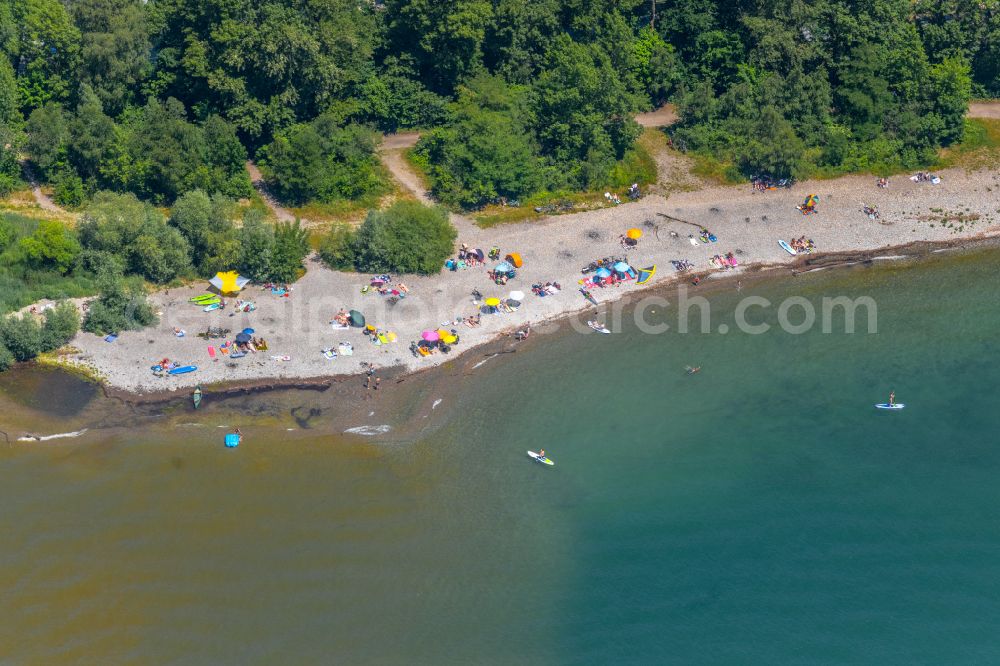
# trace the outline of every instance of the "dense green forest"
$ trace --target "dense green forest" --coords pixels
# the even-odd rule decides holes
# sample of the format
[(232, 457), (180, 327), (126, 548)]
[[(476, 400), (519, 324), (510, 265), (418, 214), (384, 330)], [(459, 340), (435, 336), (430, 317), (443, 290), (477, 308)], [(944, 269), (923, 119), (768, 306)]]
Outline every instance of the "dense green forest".
[(996, 0), (820, 0), (816, 2), (756, 0), (182, 0), (0, 0), (0, 139), (0, 190), (13, 188), (20, 174), (14, 155), (25, 151), (64, 205), (78, 206), (101, 190), (131, 193), (146, 201), (168, 205), (190, 190), (241, 198), (251, 191), (242, 163), (248, 156), (258, 158), (280, 197), (293, 204), (359, 199), (386, 189), (373, 160), (374, 132), (413, 128), (430, 129), (418, 149), (439, 198), (448, 203), (472, 208), (497, 197), (524, 197), (543, 190), (593, 188), (613, 184), (615, 167), (633, 147), (638, 131), (631, 114), (674, 99), (683, 117), (671, 134), (676, 146), (721, 157), (743, 173), (804, 176), (816, 169), (847, 170), (915, 165), (962, 135), (962, 111), (969, 96), (1000, 96), (1000, 11)]

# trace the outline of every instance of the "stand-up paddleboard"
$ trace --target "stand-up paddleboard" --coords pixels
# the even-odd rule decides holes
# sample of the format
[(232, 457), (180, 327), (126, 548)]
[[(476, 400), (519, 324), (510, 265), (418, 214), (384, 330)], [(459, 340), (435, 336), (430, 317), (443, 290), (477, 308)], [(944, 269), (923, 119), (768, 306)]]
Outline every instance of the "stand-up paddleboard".
[(610, 334), (611, 331), (596, 321), (588, 321), (588, 326), (595, 331), (599, 333), (606, 334)]
[(203, 301), (208, 301), (219, 298), (214, 294), (209, 293), (205, 293), (200, 295), (195, 296), (189, 299), (190, 302), (197, 303)]
[(784, 239), (778, 241), (778, 244), (787, 252), (791, 255), (797, 255), (797, 251), (790, 246)]
[(197, 370), (197, 366), (181, 366), (167, 371), (167, 375), (178, 375), (193, 372)]
[(550, 466), (554, 466), (554, 462), (548, 458), (544, 456), (542, 456), (538, 453), (533, 451), (527, 451), (527, 453), (530, 457), (539, 462)]
[(885, 403), (881, 403), (874, 406), (878, 409), (893, 410), (900, 410), (904, 408), (906, 404), (897, 403), (893, 404)]

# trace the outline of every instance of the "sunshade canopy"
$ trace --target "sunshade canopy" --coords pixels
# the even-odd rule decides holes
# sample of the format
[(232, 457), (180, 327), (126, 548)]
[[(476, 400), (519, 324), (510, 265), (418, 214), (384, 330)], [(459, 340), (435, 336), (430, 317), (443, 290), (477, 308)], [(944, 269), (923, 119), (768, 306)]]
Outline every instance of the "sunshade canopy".
[(505, 260), (511, 264), (516, 268), (522, 267), (523, 263), (521, 256), (517, 253), (511, 253), (506, 256)]
[(230, 271), (226, 272), (219, 272), (210, 280), (210, 284), (223, 293), (235, 293), (240, 291), (250, 280), (241, 276), (236, 271)]
[(458, 340), (457, 336), (448, 331), (440, 328), (437, 332), (439, 336), (440, 341), (446, 344), (453, 344)]
[(654, 274), (656, 270), (656, 265), (650, 267), (639, 269), (637, 283), (639, 284), (643, 284), (649, 281)]

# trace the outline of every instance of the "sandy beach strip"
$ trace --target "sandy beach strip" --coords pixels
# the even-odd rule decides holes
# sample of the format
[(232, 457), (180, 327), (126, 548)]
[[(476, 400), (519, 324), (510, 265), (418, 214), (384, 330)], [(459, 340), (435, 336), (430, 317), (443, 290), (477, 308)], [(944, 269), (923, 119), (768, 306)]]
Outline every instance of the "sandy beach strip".
[[(365, 362), (409, 372), (445, 362), (464, 352), (523, 327), (592, 307), (578, 291), (582, 267), (600, 257), (625, 255), (634, 268), (657, 265), (653, 287), (679, 279), (670, 260), (690, 260), (696, 272), (713, 271), (710, 258), (735, 251), (743, 270), (802, 262), (779, 247), (778, 241), (806, 236), (815, 242), (819, 253), (867, 252), (921, 241), (943, 242), (1000, 235), (1000, 176), (992, 171), (940, 171), (941, 184), (915, 183), (904, 177), (893, 177), (889, 188), (878, 189), (872, 176), (855, 176), (796, 184), (792, 188), (760, 193), (746, 186), (715, 187), (663, 197), (651, 196), (620, 206), (485, 229), (460, 224), (459, 242), (474, 248), (500, 247), (502, 254), (518, 252), (525, 264), (505, 287), (492, 284), (486, 271), (496, 263), (429, 276), (402, 276), (410, 295), (394, 304), (373, 291), (361, 292), (372, 276), (331, 271), (314, 258), (288, 298), (251, 286), (242, 295), (257, 302), (257, 310), (249, 313), (204, 312), (187, 300), (205, 291), (208, 283), (157, 292), (150, 297), (162, 317), (157, 327), (122, 333), (115, 342), (81, 332), (71, 344), (79, 351), (68, 359), (95, 371), (111, 389), (137, 394), (168, 392), (200, 385), (273, 382), (282, 384), (361, 373)], [(234, 360), (217, 353), (212, 361), (207, 348), (224, 342), (197, 337), (210, 326), (230, 329), (229, 340), (248, 326), (268, 342), (269, 349)], [(478, 312), (471, 291), (504, 299), (514, 289), (526, 293), (522, 307), (514, 313), (482, 316), (482, 326), (472, 328), (451, 322)], [(452, 353), (416, 359), (409, 350), (410, 341), (420, 340), (421, 330), (456, 327), (462, 340)], [(377, 347), (357, 329), (335, 330), (328, 322), (340, 308), (361, 310), (370, 324), (396, 333), (398, 341)], [(199, 367), (195, 373), (159, 378), (149, 368), (164, 358)], [(636, 292), (635, 282), (591, 291), (601, 305)], [(619, 235), (635, 226), (645, 232), (637, 246), (626, 253), (619, 243)], [(560, 282), (563, 291), (543, 299), (530, 293), (532, 283)], [(820, 195), (819, 214), (804, 216), (795, 208), (811, 192)], [(355, 354), (327, 360), (320, 350), (351, 342)], [(718, 243), (691, 245), (688, 236), (697, 234), (699, 224), (717, 236)], [(975, 221), (944, 226), (941, 216), (960, 213)], [(864, 204), (877, 205), (883, 218), (873, 221), (860, 211)], [(185, 337), (174, 336), (175, 327), (186, 331)], [(667, 219), (660, 214), (692, 223), (686, 224)]]

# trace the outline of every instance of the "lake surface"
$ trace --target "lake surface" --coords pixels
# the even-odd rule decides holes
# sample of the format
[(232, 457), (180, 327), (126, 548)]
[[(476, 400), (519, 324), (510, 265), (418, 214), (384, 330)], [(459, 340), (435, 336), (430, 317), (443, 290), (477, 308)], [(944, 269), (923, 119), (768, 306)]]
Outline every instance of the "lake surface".
[[(390, 425), (388, 433), (366, 438), (332, 432), (345, 395), (288, 391), (231, 399), (196, 413), (185, 407), (131, 408), (96, 397), (86, 406), (52, 379), (4, 378), (0, 426), (11, 433), (89, 430), (80, 437), (0, 446), (0, 608), (0, 662), (179, 663), (563, 664), (567, 663), (830, 664), (994, 663), (1000, 660), (1000, 439), (997, 279), (1000, 253), (978, 252), (757, 282), (712, 293), (712, 333), (643, 335), (628, 316), (614, 335), (578, 334), (564, 326), (472, 371), (455, 368), (407, 381), (371, 401), (375, 414), (360, 425)], [(732, 322), (739, 299), (754, 294), (776, 304), (799, 295), (818, 305), (824, 296), (871, 296), (878, 305), (878, 333), (821, 333), (718, 334), (718, 324)], [(221, 447), (222, 432), (238, 422), (248, 440), (236, 451)], [(529, 461), (524, 451), (544, 447), (557, 464), (550, 469)], [(892, 389), (907, 409), (893, 413), (873, 409)], [(753, 323), (777, 323), (775, 311), (756, 308)], [(59, 408), (38, 412), (44, 392), (58, 397)]]

